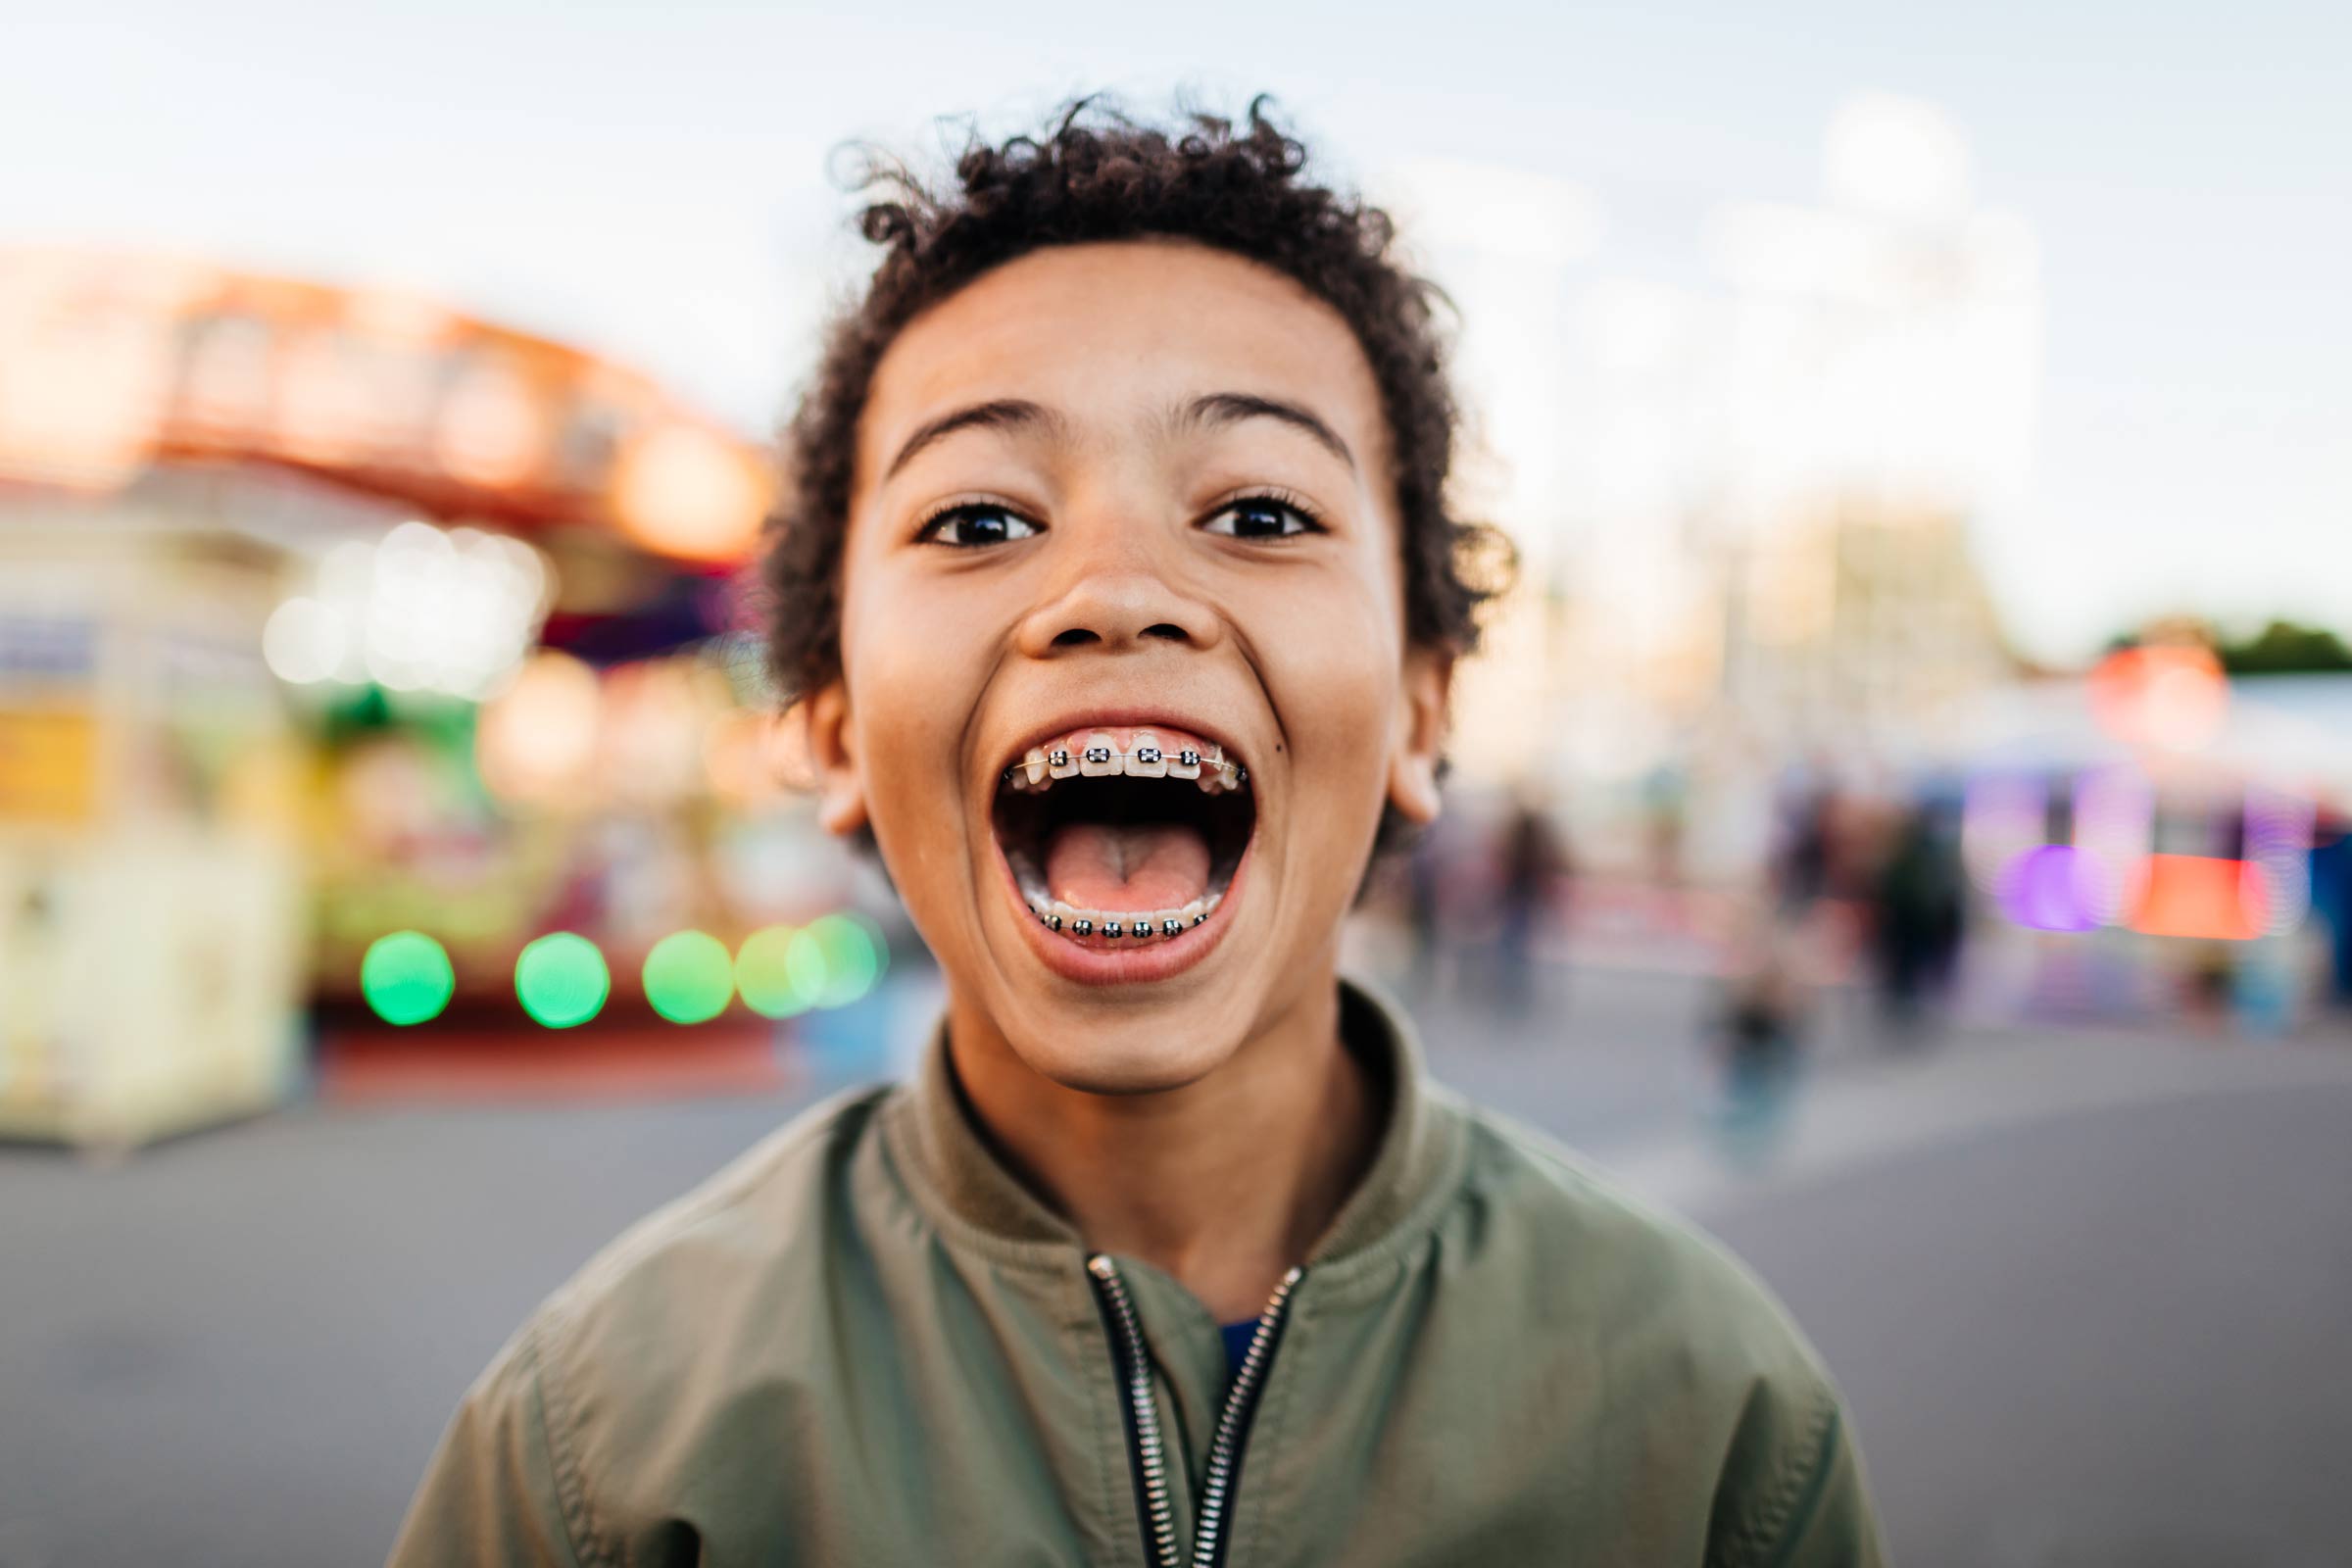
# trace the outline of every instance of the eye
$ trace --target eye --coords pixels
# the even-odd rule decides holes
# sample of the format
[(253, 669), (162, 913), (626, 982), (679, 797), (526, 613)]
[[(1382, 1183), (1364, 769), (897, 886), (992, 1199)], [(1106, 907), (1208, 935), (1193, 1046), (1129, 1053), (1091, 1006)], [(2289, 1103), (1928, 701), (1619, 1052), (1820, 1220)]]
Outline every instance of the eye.
[(958, 548), (975, 548), (998, 545), (1031, 537), (1040, 531), (1037, 525), (1001, 505), (986, 503), (969, 503), (949, 508), (924, 522), (917, 539)]
[(1226, 506), (1202, 524), (1205, 532), (1245, 539), (1273, 539), (1319, 531), (1321, 527), (1301, 508), (1274, 497), (1261, 496), (1241, 499)]

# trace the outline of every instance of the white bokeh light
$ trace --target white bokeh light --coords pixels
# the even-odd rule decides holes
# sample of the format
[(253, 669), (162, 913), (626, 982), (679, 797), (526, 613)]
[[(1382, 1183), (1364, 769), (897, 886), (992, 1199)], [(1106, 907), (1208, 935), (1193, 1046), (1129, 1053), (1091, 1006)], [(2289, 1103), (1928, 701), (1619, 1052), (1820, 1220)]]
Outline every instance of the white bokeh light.
[(314, 593), (289, 599), (274, 612), (265, 636), (265, 657), (280, 677), (298, 685), (319, 681), (373, 682), (393, 691), (433, 691), (478, 701), (503, 688), (534, 645), (552, 600), (552, 575), (536, 549), (511, 537), (465, 526), (448, 531), (417, 520), (400, 524), (374, 545), (354, 541), (335, 546), (320, 560)]
[(316, 598), (299, 595), (280, 604), (268, 620), (263, 633), (263, 653), (267, 665), (278, 678), (292, 684), (312, 684), (332, 678), (343, 665), (349, 634), (343, 617), (332, 607)]

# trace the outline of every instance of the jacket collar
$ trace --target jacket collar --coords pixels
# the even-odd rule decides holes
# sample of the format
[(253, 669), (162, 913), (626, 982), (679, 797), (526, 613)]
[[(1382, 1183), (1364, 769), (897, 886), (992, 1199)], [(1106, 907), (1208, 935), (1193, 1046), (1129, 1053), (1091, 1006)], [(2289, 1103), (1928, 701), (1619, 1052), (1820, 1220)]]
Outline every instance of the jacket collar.
[[(1422, 1053), (1409, 1021), (1395, 1004), (1358, 982), (1341, 980), (1342, 1037), (1386, 1091), (1389, 1115), (1373, 1162), (1307, 1260), (1318, 1264), (1354, 1254), (1384, 1241), (1407, 1222), (1444, 1184), (1461, 1135), (1458, 1119), (1445, 1114), (1424, 1076)], [(1070, 1249), (1083, 1245), (1075, 1228), (1029, 1190), (996, 1154), (956, 1078), (943, 1021), (935, 1028), (916, 1074), (890, 1117), (893, 1148), (927, 1206), (947, 1211), (958, 1225), (1000, 1243)]]

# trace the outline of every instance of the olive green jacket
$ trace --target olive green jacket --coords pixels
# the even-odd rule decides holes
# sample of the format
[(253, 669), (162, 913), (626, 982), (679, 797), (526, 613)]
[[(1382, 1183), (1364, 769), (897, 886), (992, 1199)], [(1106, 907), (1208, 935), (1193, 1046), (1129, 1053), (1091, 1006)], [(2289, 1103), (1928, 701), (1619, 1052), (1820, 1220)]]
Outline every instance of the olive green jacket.
[(415, 1501), (391, 1560), (404, 1568), (481, 1564), (796, 1564), (1150, 1565), (1207, 1560), (1242, 1565), (1847, 1565), (1881, 1560), (1850, 1432), (1817, 1359), (1762, 1288), (1712, 1243), (1627, 1199), (1548, 1142), (1466, 1105), (1425, 1080), (1407, 1024), (1362, 990), (1346, 988), (1346, 1039), (1389, 1083), (1390, 1122), (1369, 1173), (1261, 1329), (1231, 1397), (1219, 1325), (1175, 1280), (1132, 1258), (1091, 1258), (1074, 1231), (1001, 1166), (971, 1120), (941, 1038), (914, 1082), (818, 1106), (609, 1248), (527, 1322), (465, 1397)]

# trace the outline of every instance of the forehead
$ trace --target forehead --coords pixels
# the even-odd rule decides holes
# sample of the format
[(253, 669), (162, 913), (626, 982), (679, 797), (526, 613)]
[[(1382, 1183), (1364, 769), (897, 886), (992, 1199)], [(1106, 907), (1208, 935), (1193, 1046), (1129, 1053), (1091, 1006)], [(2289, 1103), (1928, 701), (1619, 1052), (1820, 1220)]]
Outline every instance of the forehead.
[(1183, 241), (1133, 241), (1047, 248), (1004, 265), (928, 310), (900, 333), (877, 368), (860, 425), (860, 452), (871, 454), (943, 409), (980, 399), (1022, 398), (1062, 411), (1082, 421), (1111, 421), (1213, 391), (1244, 391), (1296, 401), (1313, 409), (1360, 453), (1386, 453), (1377, 383), (1355, 335), (1336, 310), (1288, 277), (1241, 257)]

